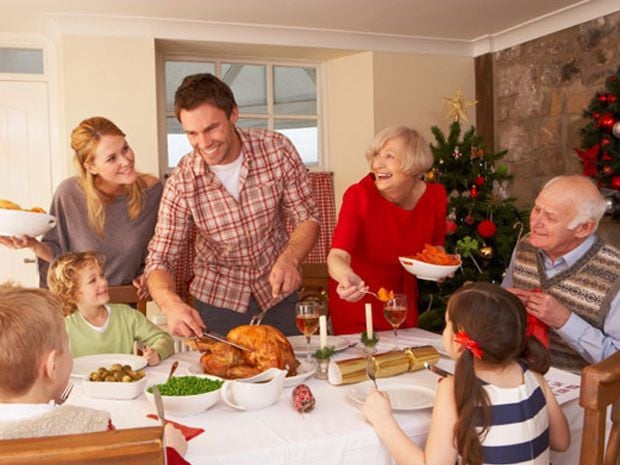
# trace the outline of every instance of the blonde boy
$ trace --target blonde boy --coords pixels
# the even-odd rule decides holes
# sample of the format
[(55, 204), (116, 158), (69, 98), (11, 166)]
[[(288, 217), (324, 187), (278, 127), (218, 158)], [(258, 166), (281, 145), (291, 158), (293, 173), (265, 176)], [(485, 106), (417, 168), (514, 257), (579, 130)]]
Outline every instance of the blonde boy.
[[(68, 405), (55, 406), (68, 383), (73, 364), (62, 314), (60, 301), (49, 290), (24, 288), (10, 283), (0, 284), (0, 440), (61, 435), (103, 431), (113, 429), (109, 412)], [(182, 457), (187, 449), (187, 443), (180, 431), (168, 424), (163, 432), (168, 464), (183, 465), (189, 464)]]

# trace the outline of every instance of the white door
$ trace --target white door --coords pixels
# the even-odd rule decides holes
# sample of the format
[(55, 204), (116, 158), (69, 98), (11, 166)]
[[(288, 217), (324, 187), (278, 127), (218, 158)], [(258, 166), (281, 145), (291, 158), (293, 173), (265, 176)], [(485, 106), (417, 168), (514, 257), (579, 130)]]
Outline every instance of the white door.
[[(38, 206), (48, 210), (51, 200), (50, 132), (49, 127), (48, 100), (48, 88), (46, 82), (0, 81), (0, 198), (11, 200), (19, 204), (24, 208)], [(9, 279), (26, 286), (39, 286), (38, 273), (34, 254), (28, 249), (16, 251), (0, 246), (0, 283)]]

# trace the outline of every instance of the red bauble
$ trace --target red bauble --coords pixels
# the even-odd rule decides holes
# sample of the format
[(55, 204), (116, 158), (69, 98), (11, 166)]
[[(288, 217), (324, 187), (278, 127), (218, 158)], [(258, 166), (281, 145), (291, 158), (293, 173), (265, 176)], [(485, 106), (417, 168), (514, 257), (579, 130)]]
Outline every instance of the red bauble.
[(617, 97), (613, 94), (608, 94), (607, 97), (607, 103), (610, 104), (614, 103), (617, 99)]
[(605, 152), (604, 152), (602, 156), (602, 160), (605, 161), (609, 161), (613, 160), (613, 158), (609, 153)]
[(608, 146), (611, 142), (610, 138), (604, 137), (601, 140), (601, 146), (604, 147)]
[(470, 194), (471, 198), (475, 199), (478, 197), (479, 193), (476, 185), (472, 185), (471, 189), (470, 190)]
[(609, 176), (610, 175), (613, 173), (613, 170), (611, 166), (607, 165), (603, 167), (602, 171), (605, 176)]
[(617, 176), (613, 177), (610, 184), (613, 189), (620, 190), (620, 176)]
[(475, 180), (475, 184), (480, 187), (481, 185), (482, 187), (485, 183), (485, 179), (484, 177), (479, 175), (480, 176), (476, 176)]
[(475, 223), (475, 218), (470, 212), (464, 219), (464, 221), (466, 224), (471, 226), (472, 225)]
[(600, 113), (595, 111), (595, 112), (592, 113), (592, 117), (595, 119), (599, 119), (600, 117)]
[(609, 97), (605, 94), (603, 94), (598, 96), (598, 101), (602, 103), (606, 103), (607, 101), (607, 97)]
[(457, 223), (451, 220), (446, 220), (446, 232), (448, 235), (452, 235), (453, 234), (457, 231), (458, 228)]
[(478, 234), (482, 237), (486, 239), (493, 237), (497, 233), (497, 228), (494, 222), (490, 220), (484, 220), (479, 223), (477, 228)]
[(616, 122), (616, 121), (611, 113), (606, 113), (602, 115), (601, 116), (597, 122), (597, 126), (608, 129), (612, 128)]

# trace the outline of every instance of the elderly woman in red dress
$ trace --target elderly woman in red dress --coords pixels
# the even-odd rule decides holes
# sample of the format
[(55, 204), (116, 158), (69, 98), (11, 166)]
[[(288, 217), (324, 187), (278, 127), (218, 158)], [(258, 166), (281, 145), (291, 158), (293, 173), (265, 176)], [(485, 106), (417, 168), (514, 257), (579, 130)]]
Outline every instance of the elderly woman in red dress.
[(357, 183), (349, 187), (345, 193), (327, 262), (330, 276), (329, 300), (334, 334), (343, 334), (365, 331), (364, 303), (373, 303), (373, 326), (380, 331), (392, 328), (383, 316), (383, 304), (365, 291), (377, 292), (381, 287), (408, 295), (408, 308), (407, 320), (401, 327), (416, 327), (418, 319), (417, 304), (418, 291), (415, 277), (402, 268), (397, 257), (415, 254), (421, 251), (426, 243), (442, 247), (445, 241), (447, 197), (442, 184), (427, 184), (422, 177), (432, 167), (433, 159), (427, 142), (416, 130), (405, 127), (388, 127), (377, 134), (366, 155), (370, 166), (370, 173)]

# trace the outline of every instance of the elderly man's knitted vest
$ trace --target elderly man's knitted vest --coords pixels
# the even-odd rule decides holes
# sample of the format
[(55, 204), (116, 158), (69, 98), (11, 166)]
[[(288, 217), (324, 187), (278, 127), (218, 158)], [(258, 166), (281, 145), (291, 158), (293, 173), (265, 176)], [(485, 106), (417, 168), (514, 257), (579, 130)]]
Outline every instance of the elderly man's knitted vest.
[[(554, 297), (571, 311), (599, 330), (603, 329), (604, 322), (612, 301), (620, 288), (620, 251), (612, 246), (605, 243), (598, 237), (592, 247), (571, 267), (550, 278), (545, 277), (543, 262), (538, 250), (529, 243), (529, 234), (522, 238), (517, 247), (513, 277), (515, 287), (528, 290), (540, 288)], [(556, 367), (579, 373), (582, 368), (589, 363), (554, 331), (550, 330), (550, 344), (551, 364)]]

